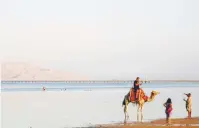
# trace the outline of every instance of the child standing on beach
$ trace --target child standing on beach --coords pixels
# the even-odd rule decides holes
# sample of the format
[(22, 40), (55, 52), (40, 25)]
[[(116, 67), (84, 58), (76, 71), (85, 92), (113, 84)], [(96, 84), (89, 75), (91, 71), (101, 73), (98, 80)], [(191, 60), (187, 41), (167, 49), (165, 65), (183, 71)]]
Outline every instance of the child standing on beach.
[(184, 100), (186, 103), (186, 109), (188, 113), (188, 118), (191, 118), (192, 108), (192, 102), (191, 93), (187, 93), (189, 94), (183, 93), (187, 96), (187, 100), (184, 99)]
[(162, 104), (166, 107), (165, 114), (166, 112), (166, 120), (167, 124), (170, 124), (170, 116), (173, 109), (172, 106), (172, 102), (170, 98), (168, 98), (166, 102), (167, 103)]

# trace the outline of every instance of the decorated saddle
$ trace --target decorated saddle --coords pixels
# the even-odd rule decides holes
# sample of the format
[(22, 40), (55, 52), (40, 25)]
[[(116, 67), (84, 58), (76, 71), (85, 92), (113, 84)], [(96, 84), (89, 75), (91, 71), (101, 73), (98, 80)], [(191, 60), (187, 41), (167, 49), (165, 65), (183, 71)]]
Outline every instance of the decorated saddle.
[(137, 90), (136, 95), (134, 89), (135, 88), (131, 88), (129, 98), (131, 102), (136, 102), (136, 98), (135, 100), (136, 97), (138, 101), (142, 99), (144, 99), (145, 103), (148, 99), (148, 96), (146, 96), (143, 90), (142, 88), (141, 90), (141, 88)]

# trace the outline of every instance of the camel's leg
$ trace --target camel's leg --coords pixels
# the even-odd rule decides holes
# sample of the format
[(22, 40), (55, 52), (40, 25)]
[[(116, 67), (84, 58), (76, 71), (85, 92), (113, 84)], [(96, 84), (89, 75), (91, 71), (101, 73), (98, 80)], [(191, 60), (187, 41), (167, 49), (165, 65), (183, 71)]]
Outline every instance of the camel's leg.
[(191, 111), (188, 111), (188, 118), (191, 118)]
[(140, 110), (140, 106), (139, 104), (137, 111), (137, 122), (139, 122), (139, 118)]
[(124, 102), (125, 102), (124, 106), (124, 110), (125, 120), (129, 118), (128, 111), (128, 105), (129, 103), (127, 98), (129, 97), (125, 97)]
[(124, 124), (126, 124), (127, 120), (128, 116), (127, 118), (127, 113), (125, 113)]
[(143, 122), (143, 104), (141, 107), (141, 122)]
[(127, 109), (127, 105), (124, 106), (124, 112), (126, 118), (128, 114)]
[(126, 117), (127, 121), (129, 119), (129, 115), (127, 110), (126, 112)]
[(126, 122), (129, 118), (129, 117), (127, 109), (128, 106), (126, 104), (124, 107), (124, 112), (125, 116), (124, 123), (126, 123)]
[(124, 109), (124, 113), (126, 119), (127, 113), (127, 106), (125, 104)]

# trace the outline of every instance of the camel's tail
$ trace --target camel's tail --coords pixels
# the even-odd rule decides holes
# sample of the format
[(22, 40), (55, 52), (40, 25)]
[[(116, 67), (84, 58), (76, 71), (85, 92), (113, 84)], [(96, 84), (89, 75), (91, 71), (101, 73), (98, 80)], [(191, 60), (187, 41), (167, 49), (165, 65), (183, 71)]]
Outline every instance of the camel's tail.
[(125, 96), (122, 103), (122, 107), (126, 105), (125, 100), (126, 96)]

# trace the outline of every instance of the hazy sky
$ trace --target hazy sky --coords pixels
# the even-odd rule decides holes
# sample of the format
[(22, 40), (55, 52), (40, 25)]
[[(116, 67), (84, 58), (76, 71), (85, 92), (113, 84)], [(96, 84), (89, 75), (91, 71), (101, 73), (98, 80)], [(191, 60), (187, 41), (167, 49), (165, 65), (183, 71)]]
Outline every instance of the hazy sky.
[(140, 0), (2, 0), (0, 3), (0, 48), (2, 60), (24, 61), (35, 62), (44, 67), (56, 68), (84, 75), (94, 79), (133, 79), (137, 76), (150, 79), (199, 79), (199, 4), (199, 0)]

